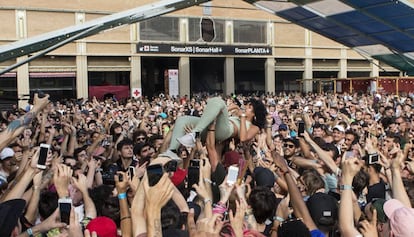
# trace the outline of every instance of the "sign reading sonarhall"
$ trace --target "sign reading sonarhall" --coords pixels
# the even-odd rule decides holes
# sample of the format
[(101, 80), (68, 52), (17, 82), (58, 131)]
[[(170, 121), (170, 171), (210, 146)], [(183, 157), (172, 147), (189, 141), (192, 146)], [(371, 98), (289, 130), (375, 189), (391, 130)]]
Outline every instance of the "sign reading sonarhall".
[(151, 43), (141, 43), (141, 42), (137, 44), (137, 53), (142, 54), (186, 54), (209, 55), (272, 55), (272, 47), (262, 46), (258, 46), (230, 45), (218, 45), (182, 44), (173, 44)]

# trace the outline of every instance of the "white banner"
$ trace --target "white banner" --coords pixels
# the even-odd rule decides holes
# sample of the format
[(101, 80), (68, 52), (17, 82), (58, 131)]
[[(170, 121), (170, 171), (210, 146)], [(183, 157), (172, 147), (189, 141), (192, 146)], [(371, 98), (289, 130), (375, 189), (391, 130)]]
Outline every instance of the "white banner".
[(131, 97), (136, 98), (138, 98), (142, 96), (142, 88), (132, 88), (131, 91)]
[(169, 95), (171, 96), (175, 96), (175, 97), (179, 95), (179, 82), (178, 73), (178, 69), (170, 69), (168, 70), (169, 88)]
[(342, 82), (341, 81), (337, 81), (336, 84), (336, 93), (342, 93)]

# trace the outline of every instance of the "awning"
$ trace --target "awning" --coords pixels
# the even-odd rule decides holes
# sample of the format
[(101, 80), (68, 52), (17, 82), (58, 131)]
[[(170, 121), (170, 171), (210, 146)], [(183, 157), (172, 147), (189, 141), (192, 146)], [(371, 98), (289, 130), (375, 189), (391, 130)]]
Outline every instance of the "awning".
[(9, 73), (5, 73), (1, 75), (0, 76), (0, 77), (5, 78), (16, 78), (17, 73), (13, 72), (7, 72)]
[(409, 74), (414, 76), (414, 4), (407, 0), (297, 0), (289, 1), (279, 0), (275, 1), (265, 0), (243, 0), (252, 3), (258, 7), (277, 15), (293, 23), (297, 24), (338, 42), (355, 50), (363, 55), (372, 57)]
[(30, 72), (29, 75), (30, 78), (61, 78), (72, 77), (76, 77), (76, 73), (74, 72)]

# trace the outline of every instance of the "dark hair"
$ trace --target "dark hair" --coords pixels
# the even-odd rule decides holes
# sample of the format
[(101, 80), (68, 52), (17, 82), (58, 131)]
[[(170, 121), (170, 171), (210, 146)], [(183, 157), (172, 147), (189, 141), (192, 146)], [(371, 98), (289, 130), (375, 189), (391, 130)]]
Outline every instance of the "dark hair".
[(78, 160), (78, 154), (82, 152), (82, 151), (86, 151), (87, 149), (87, 145), (80, 147), (75, 149), (74, 151), (73, 158), (76, 160)]
[(95, 205), (97, 213), (97, 216), (105, 216), (110, 218), (114, 220), (118, 227), (120, 226), (119, 207), (119, 202), (117, 197), (113, 197), (112, 195), (113, 187), (106, 185), (100, 185), (91, 190), (89, 190), (89, 194)]
[(305, 187), (306, 185), (307, 194), (310, 196), (314, 194), (317, 190), (325, 187), (325, 184), (323, 180), (317, 171), (312, 169), (308, 169), (303, 172), (302, 177)]
[(254, 120), (251, 123), (257, 126), (261, 129), (264, 128), (264, 127), (266, 123), (266, 117), (267, 111), (265, 106), (261, 101), (254, 99), (250, 99), (249, 102), (250, 103), (252, 104), (254, 110), (255, 116)]
[(257, 187), (252, 190), (252, 191), (249, 197), (248, 202), (251, 207), (253, 211), (254, 216), (256, 219), (257, 223), (261, 224), (265, 222), (267, 218), (268, 219), (272, 219), (275, 213), (277, 206), (277, 201), (275, 196), (273, 192), (268, 189), (270, 188), (264, 187)]
[(52, 215), (58, 206), (58, 197), (57, 193), (48, 191), (41, 193), (39, 201), (38, 208), (39, 214), (41, 218), (45, 219)]
[(177, 229), (181, 228), (180, 223), (180, 210), (173, 200), (169, 200), (161, 209), (161, 221), (162, 229), (169, 229), (167, 228)]
[(354, 193), (358, 196), (357, 197), (361, 194), (364, 188), (368, 186), (369, 182), (369, 175), (365, 171), (361, 170), (354, 176), (352, 183)]
[(124, 146), (129, 145), (133, 145), (133, 144), (132, 140), (128, 139), (129, 138), (124, 138), (124, 139), (120, 141), (117, 145), (117, 150), (120, 151), (123, 147)]
[(115, 124), (114, 122), (110, 128), (110, 134), (113, 135), (117, 135), (115, 133), (115, 129), (119, 127), (122, 127), (122, 125), (117, 122), (115, 122)]
[(299, 219), (291, 219), (282, 223), (278, 229), (277, 234), (277, 236), (284, 237), (311, 237), (310, 231), (309, 230), (303, 222)]
[(352, 145), (354, 145), (358, 143), (359, 141), (359, 136), (354, 131), (350, 130), (346, 130), (345, 133), (345, 135), (349, 134), (353, 136), (354, 138), (354, 139), (352, 143)]
[(133, 132), (132, 139), (135, 144), (135, 142), (137, 137), (139, 137), (141, 135), (145, 136), (147, 139), (147, 134), (145, 130), (141, 129), (137, 129), (139, 130), (136, 130)]

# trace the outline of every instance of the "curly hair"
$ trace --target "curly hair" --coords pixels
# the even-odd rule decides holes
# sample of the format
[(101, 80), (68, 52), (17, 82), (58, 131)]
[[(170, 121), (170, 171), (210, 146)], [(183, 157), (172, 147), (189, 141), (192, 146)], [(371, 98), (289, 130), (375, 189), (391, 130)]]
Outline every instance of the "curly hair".
[(265, 105), (259, 100), (253, 99), (253, 98), (249, 100), (249, 103), (251, 103), (253, 107), (255, 116), (254, 120), (251, 123), (257, 126), (261, 129), (265, 127), (266, 121), (266, 117), (267, 111)]

